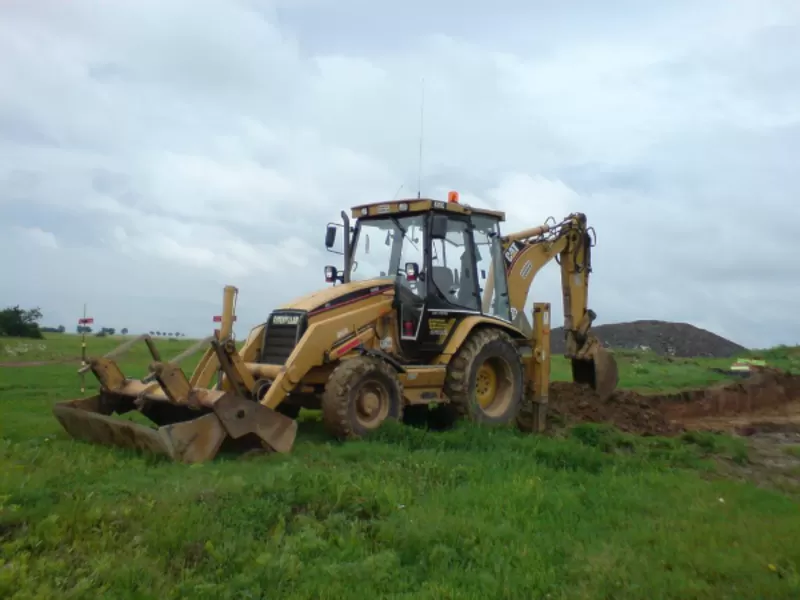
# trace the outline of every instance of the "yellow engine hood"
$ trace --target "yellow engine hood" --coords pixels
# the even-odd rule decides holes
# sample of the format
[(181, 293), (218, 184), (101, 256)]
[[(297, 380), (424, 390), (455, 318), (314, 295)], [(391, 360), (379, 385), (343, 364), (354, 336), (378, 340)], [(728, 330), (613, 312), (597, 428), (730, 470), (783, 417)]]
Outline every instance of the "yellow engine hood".
[(374, 288), (376, 292), (382, 288), (394, 285), (395, 278), (389, 277), (387, 278), (378, 278), (362, 281), (351, 282), (321, 289), (293, 300), (281, 306), (280, 309), (292, 309), (305, 310), (310, 312), (323, 307), (343, 298), (344, 296), (357, 295), (368, 292)]

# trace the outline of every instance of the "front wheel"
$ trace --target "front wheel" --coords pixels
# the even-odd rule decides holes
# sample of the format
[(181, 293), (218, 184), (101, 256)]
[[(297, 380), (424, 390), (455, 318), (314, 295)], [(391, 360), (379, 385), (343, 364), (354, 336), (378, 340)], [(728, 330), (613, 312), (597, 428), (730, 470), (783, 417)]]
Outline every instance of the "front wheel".
[(478, 423), (504, 425), (515, 421), (520, 410), (524, 387), (522, 363), (520, 355), (512, 338), (502, 330), (492, 328), (473, 331), (450, 361), (445, 384), (445, 392), (460, 415)]
[(384, 361), (374, 357), (360, 356), (342, 361), (333, 371), (325, 387), (321, 403), (324, 426), (329, 433), (340, 439), (354, 439), (362, 437), (377, 428), (387, 419), (402, 420), (403, 412), (403, 389), (393, 368)]

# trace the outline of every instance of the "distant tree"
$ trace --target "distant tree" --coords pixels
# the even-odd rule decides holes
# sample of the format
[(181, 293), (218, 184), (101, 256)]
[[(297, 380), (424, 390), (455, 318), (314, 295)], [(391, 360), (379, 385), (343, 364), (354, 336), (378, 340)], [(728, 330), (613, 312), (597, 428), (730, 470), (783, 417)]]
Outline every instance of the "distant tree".
[(77, 333), (85, 333), (89, 334), (93, 331), (92, 327), (85, 325), (78, 325), (76, 329)]
[(38, 307), (33, 309), (23, 310), (18, 305), (0, 311), (0, 336), (6, 336), (21, 337), (39, 339), (43, 338), (38, 322), (42, 318), (42, 314)]
[(160, 336), (162, 335), (160, 331), (156, 331), (156, 336)]
[(126, 328), (122, 328), (121, 330), (121, 334), (123, 335), (127, 335), (128, 333), (128, 329)]
[(62, 325), (57, 327), (47, 326), (40, 326), (39, 328), (42, 333), (58, 333), (60, 334), (65, 332), (66, 328)]
[(155, 332), (153, 331), (149, 331), (149, 335), (151, 336), (155, 335)]

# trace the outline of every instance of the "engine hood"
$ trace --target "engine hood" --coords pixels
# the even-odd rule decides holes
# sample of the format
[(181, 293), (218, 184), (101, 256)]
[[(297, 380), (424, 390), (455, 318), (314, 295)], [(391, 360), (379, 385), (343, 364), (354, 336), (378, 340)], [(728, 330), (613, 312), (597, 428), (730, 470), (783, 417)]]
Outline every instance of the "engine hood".
[(387, 277), (346, 283), (321, 289), (293, 300), (281, 306), (280, 309), (287, 309), (304, 310), (310, 312), (336, 305), (345, 301), (354, 300), (359, 297), (387, 290), (393, 287), (395, 282), (395, 278)]

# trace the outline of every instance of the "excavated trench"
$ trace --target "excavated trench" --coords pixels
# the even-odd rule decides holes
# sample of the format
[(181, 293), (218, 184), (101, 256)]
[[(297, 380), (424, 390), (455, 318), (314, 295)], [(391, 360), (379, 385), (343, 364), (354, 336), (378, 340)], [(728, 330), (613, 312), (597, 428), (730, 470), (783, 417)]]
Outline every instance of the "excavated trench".
[(673, 435), (692, 430), (727, 432), (749, 435), (764, 431), (800, 432), (800, 377), (774, 369), (762, 369), (744, 380), (670, 394), (643, 394), (628, 390), (619, 390), (604, 402), (587, 386), (565, 382), (553, 382), (550, 386), (550, 414), (557, 420), (567, 424), (586, 422), (606, 423), (614, 425), (623, 431), (641, 435)]

